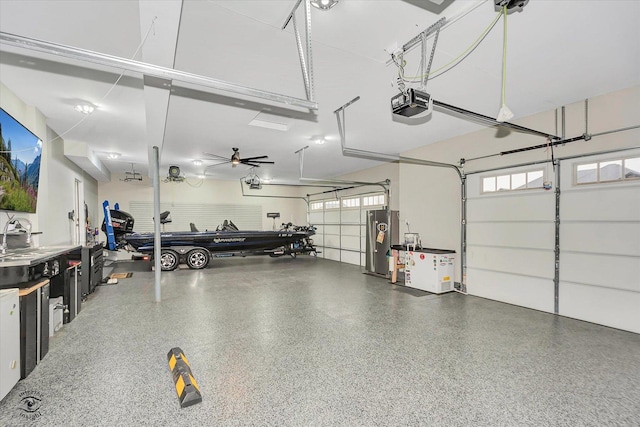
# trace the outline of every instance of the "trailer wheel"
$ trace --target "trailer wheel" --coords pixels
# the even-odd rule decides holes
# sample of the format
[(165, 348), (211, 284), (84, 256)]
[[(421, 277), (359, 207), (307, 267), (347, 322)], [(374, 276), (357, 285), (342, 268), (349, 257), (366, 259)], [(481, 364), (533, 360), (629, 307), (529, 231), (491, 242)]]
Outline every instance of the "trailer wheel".
[(187, 253), (186, 262), (190, 269), (202, 269), (206, 267), (210, 259), (209, 252), (205, 249), (197, 248), (192, 250)]
[(161, 269), (163, 271), (171, 271), (176, 269), (179, 263), (179, 259), (178, 255), (175, 251), (171, 250), (162, 250), (160, 259)]

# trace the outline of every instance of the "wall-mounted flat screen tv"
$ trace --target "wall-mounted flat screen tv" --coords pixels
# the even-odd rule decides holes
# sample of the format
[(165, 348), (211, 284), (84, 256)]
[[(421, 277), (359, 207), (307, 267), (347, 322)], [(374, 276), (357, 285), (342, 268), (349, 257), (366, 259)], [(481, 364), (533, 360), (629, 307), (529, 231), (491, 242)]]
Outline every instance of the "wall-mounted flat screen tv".
[(0, 210), (32, 213), (36, 212), (42, 148), (42, 141), (11, 116), (0, 108)]

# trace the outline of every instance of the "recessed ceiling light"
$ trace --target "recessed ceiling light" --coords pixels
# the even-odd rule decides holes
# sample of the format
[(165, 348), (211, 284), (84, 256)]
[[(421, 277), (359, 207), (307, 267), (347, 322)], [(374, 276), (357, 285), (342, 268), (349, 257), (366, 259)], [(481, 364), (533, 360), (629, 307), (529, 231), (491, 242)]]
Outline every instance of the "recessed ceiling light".
[(111, 152), (113, 153), (108, 153), (107, 157), (110, 159), (117, 159), (121, 156), (120, 153), (119, 153)]
[(74, 107), (74, 110), (81, 113), (82, 114), (87, 115), (92, 114), (96, 107), (90, 104), (79, 104)]
[(326, 142), (326, 138), (324, 136), (318, 135), (320, 136), (313, 136), (311, 139), (315, 144), (320, 145), (324, 144)]
[(204, 174), (200, 174), (196, 176), (200, 179), (205, 179), (205, 175)]
[(338, 3), (338, 0), (311, 0), (311, 5), (321, 10), (328, 10), (334, 6)]
[(263, 183), (267, 184), (271, 182), (271, 179), (269, 178), (263, 178), (261, 179), (262, 183)]
[(193, 163), (195, 166), (198, 166), (202, 165), (202, 161), (200, 160), (194, 160)]

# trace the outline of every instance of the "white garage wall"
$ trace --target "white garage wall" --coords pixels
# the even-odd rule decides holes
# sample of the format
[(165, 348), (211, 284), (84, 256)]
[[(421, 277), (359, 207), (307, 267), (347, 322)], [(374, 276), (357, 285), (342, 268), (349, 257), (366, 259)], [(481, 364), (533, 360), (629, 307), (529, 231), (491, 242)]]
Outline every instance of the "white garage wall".
[(74, 201), (75, 181), (79, 180), (85, 199), (80, 201), (80, 212), (78, 212), (80, 224), (81, 243), (85, 244), (84, 227), (85, 222), (83, 202), (87, 204), (89, 217), (89, 223), (92, 228), (100, 227), (101, 216), (100, 211), (94, 208), (97, 200), (97, 181), (64, 156), (64, 141), (58, 138), (56, 133), (48, 129), (48, 140), (53, 142), (48, 144), (45, 152), (46, 166), (42, 171), (46, 179), (44, 194), (48, 208), (41, 221), (44, 221), (43, 229), (44, 231), (42, 244), (68, 244), (73, 242), (74, 237), (73, 222), (68, 219), (68, 212), (74, 210)]
[[(306, 211), (307, 207), (305, 202), (301, 199), (292, 199), (257, 197), (243, 197), (239, 181), (203, 180), (202, 185), (196, 186), (201, 180), (189, 178), (188, 182), (174, 183), (160, 183), (160, 200), (163, 207), (171, 211), (171, 204), (182, 205), (194, 204), (209, 205), (245, 205), (260, 206), (262, 210), (262, 230), (269, 230), (273, 229), (273, 220), (265, 216), (267, 212), (280, 212), (280, 218), (276, 219), (276, 224), (279, 228), (281, 223), (291, 222), (297, 225), (303, 225), (307, 223)], [(143, 177), (143, 182), (123, 182), (124, 175), (112, 174), (111, 182), (99, 184), (98, 199), (98, 204), (102, 210), (102, 202), (107, 199), (112, 207), (118, 202), (121, 210), (128, 211), (132, 202), (153, 202), (153, 190), (152, 183), (148, 177)], [(301, 190), (295, 187), (272, 186), (264, 185), (261, 190), (248, 190), (245, 186), (245, 194), (256, 195), (269, 195), (300, 196)], [(178, 224), (185, 224), (185, 218), (178, 220), (172, 213), (172, 218)], [(174, 230), (172, 222), (165, 225), (168, 231)], [(194, 221), (186, 219), (186, 223)], [(101, 213), (101, 222), (103, 217)]]
[(403, 164), (400, 169), (400, 219), (403, 226), (408, 220), (411, 232), (419, 233), (423, 247), (454, 250), (460, 254), (460, 208), (461, 190), (460, 181), (455, 171), (447, 168), (437, 168)]
[[(400, 168), (398, 163), (386, 163), (376, 167), (366, 169), (353, 173), (341, 176), (337, 179), (364, 182), (376, 182), (388, 179), (391, 181), (389, 186), (390, 196), (388, 202), (389, 209), (394, 210), (399, 210), (400, 179)], [(379, 186), (367, 186), (359, 188), (345, 191), (340, 193), (340, 196), (347, 196), (353, 194), (358, 194), (366, 192), (381, 192), (384, 190)]]
[[(17, 213), (16, 215), (28, 218), (32, 223), (34, 231), (42, 231), (42, 235), (34, 235), (34, 245), (44, 245), (71, 244), (74, 240), (73, 225), (66, 214), (74, 209), (74, 195), (76, 179), (82, 182), (84, 193), (84, 201), (89, 207), (89, 218), (92, 226), (96, 226), (99, 218), (97, 209), (93, 209), (97, 200), (97, 181), (85, 173), (77, 166), (64, 156), (64, 141), (60, 139), (55, 139), (57, 135), (46, 126), (46, 118), (40, 111), (28, 105), (16, 96), (4, 85), (0, 83), (0, 103), (2, 108), (20, 122), (43, 141), (43, 151), (41, 165), (38, 201), (36, 214)], [(0, 229), (4, 227), (7, 217), (3, 212), (0, 216)], [(84, 212), (81, 208), (81, 225), (84, 224)]]

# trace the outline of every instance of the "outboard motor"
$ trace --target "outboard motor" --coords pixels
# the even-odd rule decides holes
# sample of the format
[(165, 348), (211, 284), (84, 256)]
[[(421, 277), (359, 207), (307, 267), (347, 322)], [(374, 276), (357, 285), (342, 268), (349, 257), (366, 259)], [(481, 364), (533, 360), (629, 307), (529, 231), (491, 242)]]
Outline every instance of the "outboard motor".
[[(126, 212), (119, 210), (110, 209), (110, 214), (112, 223), (113, 231), (117, 243), (120, 244), (124, 235), (133, 232), (134, 222), (133, 216)], [(107, 233), (106, 218), (103, 223), (101, 228), (103, 232)]]

